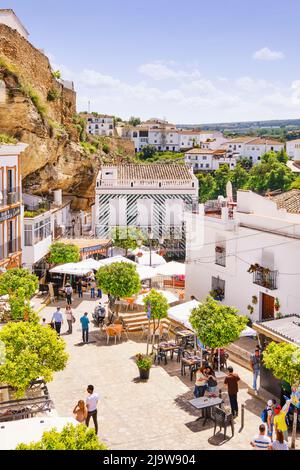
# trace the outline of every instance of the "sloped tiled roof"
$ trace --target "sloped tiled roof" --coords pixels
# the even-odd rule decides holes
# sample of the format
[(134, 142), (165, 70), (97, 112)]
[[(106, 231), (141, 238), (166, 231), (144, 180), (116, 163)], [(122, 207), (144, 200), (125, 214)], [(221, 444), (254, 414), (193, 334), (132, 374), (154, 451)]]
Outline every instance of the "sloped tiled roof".
[(149, 165), (123, 165), (117, 167), (118, 171), (118, 181), (134, 181), (149, 180), (164, 181), (168, 180), (191, 181), (193, 180), (193, 176), (190, 170), (187, 166), (183, 165), (167, 164), (153, 164)]
[(278, 209), (286, 209), (288, 213), (300, 214), (300, 190), (294, 189), (287, 192), (271, 197), (271, 198), (277, 205)]

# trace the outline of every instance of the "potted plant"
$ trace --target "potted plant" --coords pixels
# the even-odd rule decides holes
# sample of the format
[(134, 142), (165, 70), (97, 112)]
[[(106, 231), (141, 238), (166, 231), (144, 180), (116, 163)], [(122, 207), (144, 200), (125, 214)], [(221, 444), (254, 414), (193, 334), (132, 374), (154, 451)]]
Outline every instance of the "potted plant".
[(150, 370), (153, 364), (153, 360), (152, 356), (141, 354), (140, 353), (136, 355), (136, 365), (138, 366), (141, 380), (149, 380)]
[(278, 298), (276, 298), (274, 305), (275, 311), (278, 312), (279, 312), (281, 306)]
[(253, 305), (257, 305), (258, 301), (258, 300), (257, 296), (252, 296), (252, 303)]
[(254, 311), (254, 307), (252, 305), (248, 305), (247, 308), (249, 312), (250, 315), (252, 315)]

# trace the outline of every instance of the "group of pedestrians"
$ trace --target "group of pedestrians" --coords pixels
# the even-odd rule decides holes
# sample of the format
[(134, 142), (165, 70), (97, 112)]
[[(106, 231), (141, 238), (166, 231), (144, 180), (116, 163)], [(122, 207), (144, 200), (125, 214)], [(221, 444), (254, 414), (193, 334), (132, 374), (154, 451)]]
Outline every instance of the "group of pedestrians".
[(89, 428), (90, 421), (92, 417), (96, 434), (98, 434), (98, 413), (97, 408), (99, 400), (99, 395), (94, 390), (94, 386), (90, 384), (87, 388), (87, 395), (86, 400), (80, 400), (75, 407), (73, 411), (75, 418), (79, 423), (84, 424)]
[(216, 396), (217, 390), (217, 386), (218, 384), (216, 378), (215, 373), (211, 367), (208, 365), (201, 368), (196, 371), (196, 379), (194, 393), (195, 398), (199, 398), (204, 396), (207, 390), (211, 396)]

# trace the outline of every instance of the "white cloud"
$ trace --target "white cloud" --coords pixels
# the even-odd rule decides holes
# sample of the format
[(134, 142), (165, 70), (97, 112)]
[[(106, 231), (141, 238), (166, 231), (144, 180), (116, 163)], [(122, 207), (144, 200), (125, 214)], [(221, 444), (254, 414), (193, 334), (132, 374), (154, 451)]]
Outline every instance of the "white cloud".
[(155, 61), (157, 62), (143, 64), (138, 67), (138, 72), (143, 75), (154, 80), (158, 81), (170, 79), (194, 79), (201, 76), (200, 72), (196, 69), (190, 71), (178, 70), (170, 67), (178, 64), (173, 61), (169, 61), (165, 62), (159, 61)]
[(263, 47), (263, 48), (257, 51), (253, 54), (253, 58), (257, 60), (272, 61), (274, 61), (284, 59), (285, 56), (284, 56), (283, 52), (279, 51), (273, 51), (267, 47)]

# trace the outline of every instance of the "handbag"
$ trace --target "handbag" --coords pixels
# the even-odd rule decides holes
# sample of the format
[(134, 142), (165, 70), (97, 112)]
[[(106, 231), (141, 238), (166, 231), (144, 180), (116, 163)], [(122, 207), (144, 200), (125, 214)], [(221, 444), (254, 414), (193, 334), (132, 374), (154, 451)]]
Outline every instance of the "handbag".
[(72, 315), (72, 323), (74, 324), (76, 321), (76, 317), (75, 319), (74, 315)]

